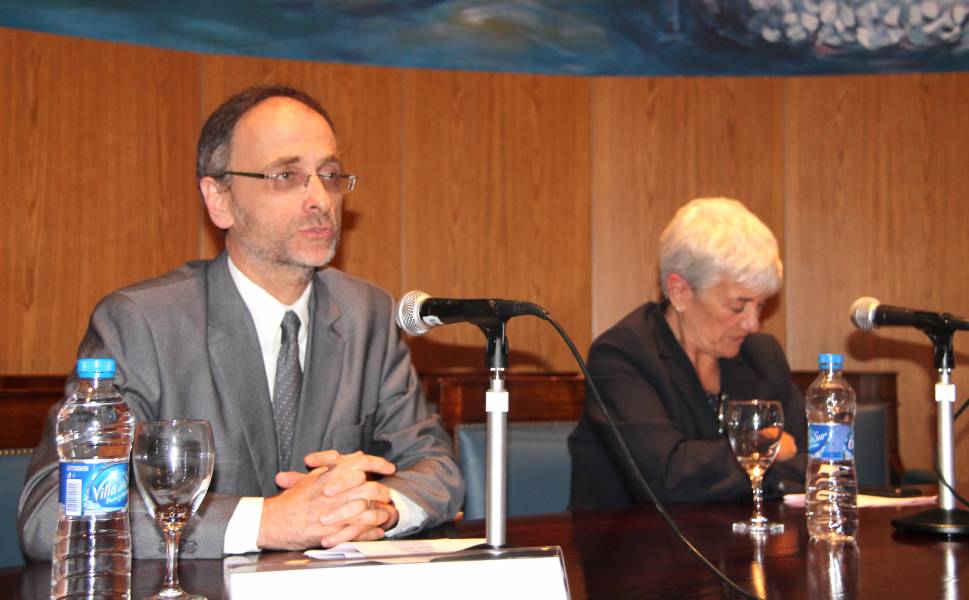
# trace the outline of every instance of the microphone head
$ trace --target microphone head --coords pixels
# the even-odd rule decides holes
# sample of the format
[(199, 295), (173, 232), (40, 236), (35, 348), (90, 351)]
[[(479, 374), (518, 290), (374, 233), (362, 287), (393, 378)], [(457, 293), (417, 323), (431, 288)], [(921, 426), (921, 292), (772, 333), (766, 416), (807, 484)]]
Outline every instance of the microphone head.
[(871, 297), (861, 297), (854, 302), (851, 307), (849, 316), (852, 323), (858, 328), (865, 331), (870, 331), (878, 326), (874, 321), (876, 308), (881, 304), (879, 300)]
[(430, 296), (422, 291), (414, 290), (405, 294), (398, 302), (396, 308), (396, 321), (399, 328), (409, 335), (416, 336), (422, 335), (428, 332), (432, 328), (420, 318), (420, 310), (422, 305)]

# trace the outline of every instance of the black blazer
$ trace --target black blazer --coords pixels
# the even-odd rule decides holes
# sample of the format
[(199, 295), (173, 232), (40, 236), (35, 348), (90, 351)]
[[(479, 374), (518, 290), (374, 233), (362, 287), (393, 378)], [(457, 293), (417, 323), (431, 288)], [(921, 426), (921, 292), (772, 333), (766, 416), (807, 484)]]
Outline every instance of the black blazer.
[[(710, 404), (697, 374), (663, 316), (666, 304), (648, 303), (634, 310), (592, 344), (589, 354), (590, 374), (631, 453), (637, 467), (662, 502), (731, 501), (752, 496), (749, 480), (736, 461), (725, 436), (719, 433), (716, 408)], [(747, 336), (737, 357), (720, 360), (721, 391), (731, 398), (756, 398), (781, 400), (785, 414), (785, 430), (795, 438), (799, 452), (792, 459), (774, 464), (765, 477), (765, 493), (775, 495), (785, 488), (803, 486), (806, 461), (806, 420), (803, 396), (791, 380), (789, 365), (777, 340), (766, 333)], [(591, 394), (587, 394), (583, 415), (569, 439), (572, 468), (570, 509), (621, 507), (650, 501), (633, 479), (633, 475)], [(782, 480), (794, 483), (785, 487)]]

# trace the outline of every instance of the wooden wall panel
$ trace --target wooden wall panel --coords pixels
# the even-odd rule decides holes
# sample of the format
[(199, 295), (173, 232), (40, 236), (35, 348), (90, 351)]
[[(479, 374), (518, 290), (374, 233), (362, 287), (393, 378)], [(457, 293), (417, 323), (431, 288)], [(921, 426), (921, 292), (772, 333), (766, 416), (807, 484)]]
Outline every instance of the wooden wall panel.
[[(500, 297), (533, 301), (548, 309), (583, 349), (588, 346), (590, 325), (589, 202), (589, 80), (580, 78), (408, 70), (404, 75), (404, 140), (402, 162), (404, 199), (403, 286), (446, 297)], [(419, 368), (457, 367), (484, 368), (484, 336), (472, 325), (457, 325), (436, 330), (412, 344)], [(572, 357), (548, 325), (536, 319), (522, 318), (509, 321), (508, 334), (512, 368), (575, 369)]]
[[(691, 199), (703, 196), (726, 196), (740, 199), (769, 226), (783, 248), (783, 81), (778, 79), (640, 78), (597, 78), (593, 85), (592, 108), (593, 241), (592, 245), (593, 335), (598, 335), (642, 302), (660, 297), (658, 262), (658, 237), (677, 209)], [(776, 300), (768, 307), (763, 328), (783, 341), (783, 304)]]
[[(344, 236), (336, 265), (398, 293), (417, 288), (442, 296), (532, 299), (552, 311), (585, 353), (592, 338), (645, 299), (657, 297), (657, 237), (677, 207), (695, 196), (724, 195), (740, 198), (772, 228), (782, 244), (786, 268), (785, 291), (764, 326), (783, 340), (794, 369), (813, 369), (817, 351), (845, 351), (850, 370), (899, 370), (901, 451), (908, 467), (928, 467), (934, 447), (931, 348), (920, 333), (903, 329), (856, 333), (846, 319), (849, 304), (860, 295), (873, 295), (888, 303), (969, 314), (964, 167), (969, 151), (969, 74), (802, 78), (584, 78), (406, 70), (188, 54), (0, 29), (0, 180), (7, 185), (0, 201), (10, 224), (0, 242), (1, 373), (66, 373), (94, 302), (112, 289), (165, 271), (195, 256), (213, 256), (220, 246), (202, 211), (194, 181), (194, 148), (201, 121), (226, 95), (254, 82), (277, 81), (298, 85), (317, 95), (333, 114), (346, 164), (361, 176), (361, 188), (346, 200)], [(472, 326), (452, 326), (412, 341), (420, 369), (477, 368), (482, 365), (484, 338)], [(572, 359), (550, 328), (535, 319), (514, 319), (509, 326), (513, 369), (572, 369)], [(962, 397), (969, 395), (968, 359), (962, 335), (956, 337), (956, 381)], [(960, 478), (969, 476), (969, 425), (958, 426)]]
[[(883, 328), (872, 334), (855, 331), (847, 317), (853, 300), (867, 294), (890, 304), (969, 314), (969, 239), (966, 235), (965, 166), (969, 150), (969, 75), (963, 74), (874, 77), (804, 78), (788, 81), (787, 242), (788, 265), (787, 298), (788, 355), (795, 368), (815, 368), (817, 352), (846, 352), (847, 369), (899, 371), (900, 450), (907, 467), (929, 468), (934, 450), (935, 410), (931, 389), (935, 379), (930, 341), (922, 334), (909, 328)], [(962, 399), (969, 393), (969, 339), (962, 334), (954, 339), (957, 353), (955, 379)], [(957, 464), (961, 482), (969, 479), (969, 425), (957, 427), (959, 438)]]
[[(343, 234), (334, 265), (396, 293), (400, 286), (400, 70), (292, 61), (215, 56), (204, 56), (202, 62), (203, 93), (197, 129), (201, 128), (205, 118), (228, 96), (248, 86), (264, 83), (281, 83), (295, 86), (313, 95), (327, 110), (334, 122), (342, 160), (348, 170), (359, 175), (358, 189), (344, 199)], [(202, 249), (203, 256), (214, 256), (222, 247), (221, 235), (207, 224)]]
[(0, 176), (4, 189), (0, 202), (6, 225), (0, 240), (0, 311), (3, 333), (0, 337), (0, 373), (67, 373), (72, 367), (77, 345), (96, 300), (111, 290), (170, 268), (196, 256), (198, 235), (198, 203), (181, 157), (192, 152), (197, 108), (197, 57), (187, 54), (0, 29)]

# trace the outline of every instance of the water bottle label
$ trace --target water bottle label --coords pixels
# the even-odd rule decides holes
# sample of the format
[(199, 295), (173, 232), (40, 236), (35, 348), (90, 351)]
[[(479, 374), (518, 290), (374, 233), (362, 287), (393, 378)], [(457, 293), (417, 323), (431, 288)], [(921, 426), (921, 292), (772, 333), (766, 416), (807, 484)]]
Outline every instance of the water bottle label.
[(827, 423), (811, 423), (808, 428), (808, 453), (810, 457), (823, 460), (854, 460), (854, 450), (853, 427), (847, 424)]
[(128, 503), (128, 460), (86, 460), (88, 461), (60, 462), (59, 501), (66, 516), (79, 516), (88, 515), (97, 516), (112, 513), (126, 508)]

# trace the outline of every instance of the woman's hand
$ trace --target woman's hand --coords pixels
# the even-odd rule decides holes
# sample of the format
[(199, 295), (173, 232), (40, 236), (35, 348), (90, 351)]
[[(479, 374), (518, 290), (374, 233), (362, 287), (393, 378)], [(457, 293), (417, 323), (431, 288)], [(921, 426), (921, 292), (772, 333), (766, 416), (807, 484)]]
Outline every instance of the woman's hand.
[(780, 449), (776, 457), (776, 460), (781, 461), (789, 459), (793, 457), (797, 454), (797, 446), (795, 440), (789, 433), (786, 432), (782, 434), (780, 442)]

